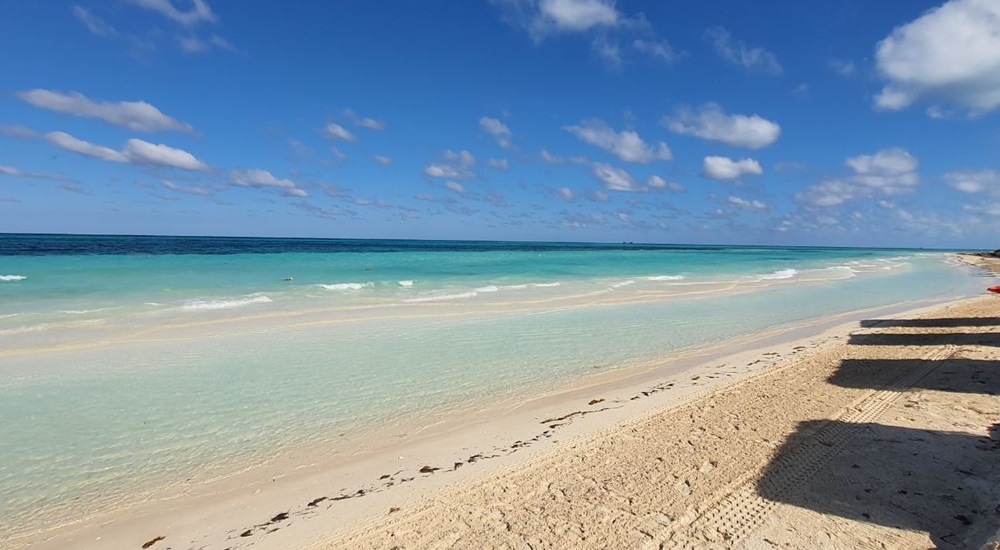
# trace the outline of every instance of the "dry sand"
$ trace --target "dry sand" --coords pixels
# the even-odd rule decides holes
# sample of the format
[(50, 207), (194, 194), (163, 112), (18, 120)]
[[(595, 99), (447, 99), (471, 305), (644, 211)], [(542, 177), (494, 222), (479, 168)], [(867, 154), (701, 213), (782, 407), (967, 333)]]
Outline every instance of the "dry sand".
[(988, 542), (1000, 523), (1000, 325), (1000, 296), (988, 296), (937, 310), (919, 318), (865, 322), (840, 344), (810, 354), (794, 356), (766, 371), (656, 414), (563, 443), (525, 462), (498, 469), (406, 505), (385, 509), (380, 515), (336, 533), (316, 548), (977, 548)]

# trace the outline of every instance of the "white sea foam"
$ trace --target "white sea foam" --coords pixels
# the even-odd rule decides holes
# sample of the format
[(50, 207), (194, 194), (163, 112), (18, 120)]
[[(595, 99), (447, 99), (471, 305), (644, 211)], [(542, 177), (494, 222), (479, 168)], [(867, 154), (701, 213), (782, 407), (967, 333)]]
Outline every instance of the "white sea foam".
[(269, 303), (274, 301), (265, 295), (257, 295), (238, 299), (220, 300), (193, 300), (185, 302), (181, 309), (190, 310), (212, 310), (232, 308), (258, 303)]
[(0, 281), (9, 282), (13, 282), (25, 280), (28, 277), (21, 275), (0, 275)]
[(499, 287), (493, 285), (490, 285), (482, 287), (476, 289), (476, 292), (483, 293), (487, 293), (496, 292), (500, 290)]
[(160, 306), (164, 305), (162, 303), (152, 302), (147, 302), (143, 304), (149, 306)]
[(792, 278), (799, 273), (797, 269), (787, 268), (785, 269), (778, 270), (769, 274), (760, 276), (760, 279), (769, 280), (776, 280)]
[(0, 315), (0, 319), (12, 318), (13, 317), (18, 316), (21, 314), (19, 313), (13, 313), (11, 314), (6, 314)]
[(552, 282), (554, 283), (533, 283), (532, 286), (538, 288), (558, 287), (562, 283), (556, 282)]
[(423, 302), (446, 301), (475, 297), (479, 293), (475, 291), (470, 291), (456, 294), (438, 295), (425, 296), (404, 300), (407, 302), (414, 303)]
[(834, 266), (826, 268), (827, 271), (832, 271), (847, 272), (852, 276), (856, 275), (857, 271), (853, 267), (846, 265), (837, 265), (839, 266)]
[(529, 286), (526, 284), (519, 284), (517, 285), (511, 285), (503, 286), (502, 288), (506, 290), (519, 290), (527, 288)]
[(2, 330), (0, 330), (0, 335), (9, 335), (42, 331), (48, 329), (51, 325), (44, 323), (30, 326), (25, 326)]
[(414, 283), (414, 281), (410, 280), (401, 280), (403, 281), (398, 281), (397, 284), (402, 287), (412, 287)]
[(624, 280), (626, 281), (621, 281), (616, 283), (610, 284), (611, 288), (620, 288), (622, 287), (631, 285), (635, 283), (635, 281), (633, 280)]
[(661, 275), (659, 276), (652, 276), (646, 277), (647, 280), (654, 281), (666, 281), (683, 280), (685, 277), (681, 275)]
[(346, 283), (324, 284), (317, 285), (327, 290), (333, 291), (354, 290), (358, 290), (369, 287), (374, 287), (373, 283), (369, 282), (367, 283)]

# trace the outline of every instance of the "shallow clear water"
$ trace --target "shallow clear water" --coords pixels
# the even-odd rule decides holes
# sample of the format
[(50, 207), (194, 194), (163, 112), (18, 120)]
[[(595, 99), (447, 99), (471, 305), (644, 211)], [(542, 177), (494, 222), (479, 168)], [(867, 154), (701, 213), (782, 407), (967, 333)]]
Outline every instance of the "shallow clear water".
[(402, 417), (475, 400), (496, 400), (543, 391), (595, 372), (622, 369), (764, 330), (855, 310), (919, 299), (930, 300), (970, 296), (983, 286), (943, 253), (898, 250), (645, 246), (254, 239), (88, 238), (80, 237), (0, 236), (0, 495), (0, 537), (43, 520), (52, 523), (140, 497), (148, 491), (204, 474), (232, 472), (295, 448), (335, 444), (339, 436), (389, 424)]

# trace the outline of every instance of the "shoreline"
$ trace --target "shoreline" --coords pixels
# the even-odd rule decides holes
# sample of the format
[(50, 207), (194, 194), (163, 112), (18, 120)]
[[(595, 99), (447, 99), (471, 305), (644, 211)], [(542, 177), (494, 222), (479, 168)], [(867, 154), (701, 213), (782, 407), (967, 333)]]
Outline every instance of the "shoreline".
[[(711, 354), (701, 353), (643, 369), (606, 373), (520, 403), (505, 402), (486, 409), (459, 411), (468, 421), (457, 426), (433, 422), (415, 430), (402, 445), (391, 442), (379, 449), (296, 467), (293, 462), (276, 462), (254, 471), (252, 483), (231, 476), (208, 486), (189, 488), (186, 495), (167, 501), (150, 500), (142, 505), (90, 518), (86, 527), (73, 524), (48, 533), (49, 540), (40, 541), (37, 534), (17, 541), (33, 548), (127, 548), (164, 535), (172, 548), (225, 548), (236, 543), (265, 548), (297, 548), (333, 530), (375, 518), (393, 508), (503, 468), (527, 462), (558, 445), (627, 422), (658, 415), (733, 383), (770, 371), (776, 364), (815, 352), (844, 338), (859, 319), (873, 315), (910, 315), (941, 307), (924, 305), (915, 311), (912, 303), (865, 310), (727, 342), (725, 349)], [(267, 521), (288, 514), (276, 523)]]
[[(158, 315), (173, 312), (174, 316), (153, 325), (105, 323), (89, 324), (91, 320), (78, 320), (62, 325), (46, 322), (26, 328), (17, 328), (7, 335), (11, 342), (0, 351), (0, 358), (18, 358), (55, 352), (76, 352), (105, 348), (178, 342), (207, 330), (216, 330), (225, 333), (262, 331), (271, 332), (293, 328), (330, 326), (347, 323), (392, 321), (442, 317), (442, 310), (458, 306), (459, 310), (444, 314), (452, 318), (473, 318), (487, 313), (512, 315), (537, 312), (542, 307), (549, 312), (595, 307), (651, 304), (666, 299), (696, 300), (704, 296), (742, 296), (758, 292), (838, 281), (841, 277), (806, 277), (800, 273), (794, 280), (776, 279), (730, 279), (694, 281), (642, 281), (626, 290), (607, 281), (607, 285), (576, 287), (577, 281), (553, 282), (557, 290), (554, 294), (545, 293), (549, 288), (522, 289), (520, 299), (503, 299), (490, 293), (481, 294), (464, 301), (407, 301), (315, 306), (299, 309), (275, 309), (268, 311), (244, 310), (237, 308), (203, 312), (209, 315), (199, 318), (176, 315), (183, 307), (151, 312)], [(32, 340), (53, 327), (77, 332), (60, 340), (39, 342)], [(147, 320), (148, 311), (137, 317), (133, 311), (128, 320)], [(458, 294), (475, 290), (469, 287), (449, 290)], [(623, 277), (633, 282), (643, 276)], [(828, 272), (830, 268), (818, 268), (812, 271)], [(265, 298), (263, 291), (241, 297), (260, 295)], [(116, 308), (112, 306), (96, 310)]]
[[(1000, 386), (1000, 298), (985, 295), (915, 314), (870, 320), (850, 332), (850, 338), (815, 348), (731, 384), (700, 392), (678, 404), (578, 437), (533, 458), (487, 474), (329, 534), (311, 550), (342, 548), (511, 547), (767, 548), (948, 547), (975, 548), (998, 541), (1000, 516), (993, 508), (1000, 495), (1000, 414), (996, 407)], [(284, 540), (273, 548), (296, 547)]]

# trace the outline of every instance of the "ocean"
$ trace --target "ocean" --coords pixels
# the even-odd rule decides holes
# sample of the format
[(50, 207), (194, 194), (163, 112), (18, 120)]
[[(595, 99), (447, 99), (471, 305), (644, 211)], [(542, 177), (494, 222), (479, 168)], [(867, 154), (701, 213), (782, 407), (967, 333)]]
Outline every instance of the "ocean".
[(40, 235), (0, 234), (0, 497), (0, 541), (140, 500), (156, 491), (244, 471), (279, 456), (333, 449), (346, 437), (391, 426), (405, 418), (536, 395), (596, 374), (623, 373), (726, 341), (841, 314), (898, 303), (929, 304), (977, 295), (984, 286), (947, 252), (893, 249), (436, 241)]

